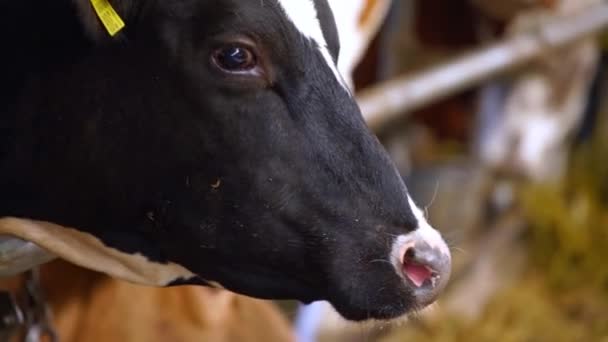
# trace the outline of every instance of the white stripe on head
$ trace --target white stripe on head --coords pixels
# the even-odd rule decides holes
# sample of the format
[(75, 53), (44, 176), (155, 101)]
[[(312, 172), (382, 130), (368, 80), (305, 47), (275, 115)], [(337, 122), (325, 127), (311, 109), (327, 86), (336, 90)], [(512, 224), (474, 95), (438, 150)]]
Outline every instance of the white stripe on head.
[(326, 40), (321, 27), (316, 8), (312, 0), (277, 0), (285, 13), (287, 18), (291, 21), (300, 33), (317, 44), (321, 54), (327, 64), (340, 84), (350, 94), (349, 88), (338, 70), (328, 49)]

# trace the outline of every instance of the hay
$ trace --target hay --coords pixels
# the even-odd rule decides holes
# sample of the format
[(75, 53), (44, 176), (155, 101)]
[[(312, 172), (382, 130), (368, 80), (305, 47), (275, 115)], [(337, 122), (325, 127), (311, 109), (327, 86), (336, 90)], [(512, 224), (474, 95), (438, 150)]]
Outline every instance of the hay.
[(546, 185), (523, 185), (519, 192), (520, 203), (530, 226), (523, 242), (529, 251), (530, 258), (526, 273), (512, 286), (498, 293), (484, 310), (484, 314), (474, 322), (467, 322), (456, 316), (442, 316), (435, 320), (414, 322), (383, 338), (384, 342), (409, 341), (514, 341), (604, 341), (608, 342), (608, 246), (608, 139), (607, 130), (598, 129), (599, 134), (587, 145), (579, 148), (575, 151), (567, 177), (560, 184)]

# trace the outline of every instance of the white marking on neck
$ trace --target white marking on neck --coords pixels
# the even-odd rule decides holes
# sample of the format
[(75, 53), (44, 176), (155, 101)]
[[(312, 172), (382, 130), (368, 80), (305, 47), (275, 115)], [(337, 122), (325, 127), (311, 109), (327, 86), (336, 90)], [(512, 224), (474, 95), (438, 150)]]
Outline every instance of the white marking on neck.
[(349, 88), (339, 71), (328, 49), (327, 45), (313, 0), (277, 0), (284, 11), (287, 17), (301, 33), (308, 39), (312, 40), (317, 44), (321, 54), (330, 69), (338, 81), (346, 91), (350, 94)]

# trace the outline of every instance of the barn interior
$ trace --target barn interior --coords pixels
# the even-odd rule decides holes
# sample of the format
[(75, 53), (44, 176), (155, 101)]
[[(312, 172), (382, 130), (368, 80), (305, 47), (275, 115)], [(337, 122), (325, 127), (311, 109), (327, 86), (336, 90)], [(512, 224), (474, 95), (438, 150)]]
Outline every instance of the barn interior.
[[(346, 57), (341, 68), (352, 85), (365, 119), (394, 159), (413, 197), (424, 207), (428, 220), (443, 234), (452, 249), (453, 267), (450, 284), (437, 303), (401, 321), (356, 323), (344, 321), (327, 303), (268, 302), (236, 295), (222, 290), (196, 287), (153, 289), (128, 284), (57, 260), (42, 266), (38, 273), (2, 279), (2, 289), (13, 292), (25, 291), (27, 296), (44, 295), (45, 306), (29, 308), (49, 323), (38, 328), (58, 331), (61, 341), (302, 341), (450, 342), (455, 341), (608, 341), (608, 190), (608, 3), (603, 0), (362, 0), (354, 1), (332, 0)], [(0, 320), (0, 325), (11, 327), (16, 316)], [(29, 288), (33, 278), (42, 289)], [(6, 241), (0, 241), (0, 248), (9, 248)], [(22, 333), (16, 340), (27, 339)]]

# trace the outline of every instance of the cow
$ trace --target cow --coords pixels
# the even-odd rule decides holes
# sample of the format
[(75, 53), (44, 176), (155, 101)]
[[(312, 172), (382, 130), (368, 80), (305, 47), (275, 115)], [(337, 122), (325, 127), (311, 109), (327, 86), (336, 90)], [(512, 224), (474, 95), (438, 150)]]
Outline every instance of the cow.
[(391, 159), (366, 125), (353, 96), (337, 68), (340, 45), (332, 12), (326, 0), (182, 0), (170, 1), (116, 0), (106, 3), (125, 24), (121, 31), (109, 31), (92, 5), (103, 0), (4, 1), (0, 4), (1, 28), (6, 37), (1, 61), (3, 70), (0, 151), (0, 232), (29, 240), (72, 263), (131, 282), (153, 286), (195, 284), (220, 287), (249, 296), (266, 299), (327, 300), (348, 320), (391, 319), (433, 303), (450, 278), (450, 249), (411, 198)]
[[(39, 283), (43, 291), (45, 303), (51, 311), (49, 326), (43, 321), (41, 325), (53, 329), (61, 342), (156, 342), (179, 341), (183, 342), (202, 341), (227, 342), (236, 341), (278, 341), (287, 342), (295, 340), (288, 321), (272, 303), (234, 294), (228, 291), (200, 286), (183, 286), (167, 288), (149, 287), (133, 284), (116, 279), (57, 260), (41, 266), (39, 272)], [(26, 276), (20, 275), (9, 279), (0, 279), (0, 289), (14, 293), (19, 303), (25, 302)], [(30, 338), (25, 341), (48, 341), (44, 338), (35, 339), (36, 330), (29, 326), (14, 331), (15, 339), (3, 338), (6, 325), (0, 328), (0, 341), (24, 341), (20, 335), (29, 331)], [(34, 316), (29, 305), (21, 305), (25, 316)], [(6, 312), (2, 306), (3, 321), (8, 322)]]

